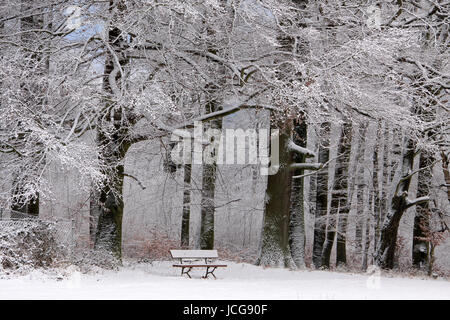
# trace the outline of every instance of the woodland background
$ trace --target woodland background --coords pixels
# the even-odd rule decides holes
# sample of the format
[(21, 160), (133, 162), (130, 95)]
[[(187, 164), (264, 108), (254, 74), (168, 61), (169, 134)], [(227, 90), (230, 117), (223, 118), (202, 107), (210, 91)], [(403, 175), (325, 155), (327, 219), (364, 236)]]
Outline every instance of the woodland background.
[[(115, 0), (44, 1), (1, 0), (0, 7), (0, 199), (3, 220), (37, 217), (42, 220), (70, 220), (77, 252), (106, 252), (119, 264), (123, 256), (153, 259), (167, 258), (167, 250), (177, 247), (219, 248), (226, 259), (242, 259), (262, 265), (363, 270), (374, 264), (386, 269), (417, 270), (431, 274), (450, 270), (449, 216), (450, 212), (449, 135), (449, 1), (313, 1), (261, 0), (149, 1)], [(175, 129), (191, 129), (195, 121), (201, 121), (206, 128), (272, 129), (280, 129), (280, 167), (276, 175), (260, 176), (259, 165), (173, 164), (169, 153), (177, 145), (169, 139)], [(207, 137), (205, 144), (216, 143), (221, 137)]]

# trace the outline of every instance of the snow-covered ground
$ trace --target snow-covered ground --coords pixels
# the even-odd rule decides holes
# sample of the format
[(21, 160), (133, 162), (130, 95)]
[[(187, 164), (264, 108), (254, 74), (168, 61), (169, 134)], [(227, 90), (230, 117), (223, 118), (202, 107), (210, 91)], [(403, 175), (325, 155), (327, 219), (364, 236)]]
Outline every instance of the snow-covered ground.
[(391, 278), (365, 275), (322, 271), (292, 271), (284, 269), (259, 267), (247, 264), (228, 263), (229, 267), (215, 271), (218, 279), (200, 279), (204, 270), (192, 271), (193, 279), (179, 276), (179, 268), (171, 268), (171, 262), (152, 262), (125, 266), (119, 271), (104, 271), (94, 274), (82, 274), (73, 270), (69, 275), (59, 279), (54, 275), (37, 271), (26, 276), (0, 279), (0, 299), (186, 299), (190, 300), (207, 299), (248, 299), (252, 300), (273, 299), (450, 299), (450, 281), (429, 279), (425, 280), (395, 277)]

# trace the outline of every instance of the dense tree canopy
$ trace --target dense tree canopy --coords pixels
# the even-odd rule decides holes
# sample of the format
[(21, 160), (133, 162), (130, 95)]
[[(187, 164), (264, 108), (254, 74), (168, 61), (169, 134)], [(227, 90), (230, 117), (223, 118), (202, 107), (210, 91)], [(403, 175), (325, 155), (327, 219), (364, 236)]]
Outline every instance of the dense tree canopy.
[[(268, 178), (259, 264), (290, 264), (291, 254), (296, 266), (304, 266), (304, 246), (304, 177), (317, 174), (319, 207), (323, 212), (316, 212), (315, 267), (327, 266), (334, 238), (345, 242), (346, 224), (342, 224), (342, 206), (349, 206), (353, 189), (350, 152), (355, 152), (351, 129), (375, 124), (399, 140), (398, 174), (387, 179), (380, 153), (372, 157), (379, 183), (370, 190), (380, 195), (379, 220), (368, 218), (366, 226), (377, 220), (374, 231), (367, 229), (367, 235), (381, 240), (370, 244), (375, 263), (392, 268), (399, 221), (407, 208), (433, 200), (432, 190), (416, 196), (408, 193), (411, 176), (439, 163), (444, 169), (448, 162), (449, 106), (448, 1), (310, 1), (270, 0), (142, 1), (124, 0), (38, 1), (2, 0), (0, 4), (0, 171), (1, 177), (0, 200), (1, 206), (19, 209), (53, 196), (44, 173), (51, 163), (79, 172), (80, 185), (95, 195), (99, 216), (95, 247), (106, 249), (120, 259), (123, 206), (122, 192), (124, 176), (140, 181), (125, 170), (124, 161), (130, 146), (142, 141), (159, 141), (171, 149), (170, 136), (177, 129), (191, 130), (195, 121), (202, 121), (206, 127), (221, 129), (221, 119), (244, 109), (265, 112), (272, 128), (280, 130), (280, 167), (278, 173)], [(216, 167), (205, 164), (203, 171), (202, 229), (213, 230)], [(330, 157), (330, 124), (342, 127), (336, 157)], [(307, 129), (316, 131), (319, 152), (307, 149)], [(420, 153), (430, 160), (414, 172), (414, 157)], [(205, 248), (214, 246), (214, 235), (202, 230)], [(337, 168), (334, 177), (345, 181), (329, 183), (328, 170), (330, 164)], [(334, 191), (328, 209), (328, 183)], [(374, 143), (380, 146), (384, 138), (381, 133)], [(336, 199), (336, 193), (347, 195)]]

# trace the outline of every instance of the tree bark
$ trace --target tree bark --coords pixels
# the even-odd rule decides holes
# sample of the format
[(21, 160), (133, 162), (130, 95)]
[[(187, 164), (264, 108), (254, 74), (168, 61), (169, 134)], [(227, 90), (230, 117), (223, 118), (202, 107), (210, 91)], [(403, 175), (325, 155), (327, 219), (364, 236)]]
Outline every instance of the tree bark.
[(100, 193), (100, 213), (97, 226), (97, 230), (95, 240), (95, 249), (104, 251), (110, 254), (121, 262), (122, 256), (122, 227), (123, 211), (124, 205), (121, 192), (123, 187), (123, 166), (119, 164), (116, 168), (116, 178), (113, 187), (107, 186), (103, 187)]
[[(289, 234), (289, 242), (291, 254), (295, 265), (299, 268), (305, 268), (305, 236), (304, 205), (304, 178), (299, 178), (292, 181), (290, 215)], [(293, 139), (294, 143), (302, 147), (306, 148), (307, 142), (307, 126), (304, 119), (299, 119), (294, 122), (294, 135)], [(297, 163), (304, 163), (307, 157), (303, 154), (293, 153), (293, 161)], [(293, 172), (294, 175), (303, 175), (305, 170), (299, 169)]]
[(189, 247), (189, 238), (190, 216), (190, 212), (191, 190), (190, 192), (191, 184), (191, 175), (192, 169), (191, 164), (184, 164), (184, 179), (183, 202), (182, 222), (181, 227), (181, 247)]
[[(292, 171), (289, 166), (292, 162), (292, 155), (288, 149), (288, 145), (290, 138), (291, 127), (288, 123), (280, 132), (279, 141), (279, 162), (280, 160), (279, 169), (276, 174), (268, 176), (262, 235), (260, 254), (256, 264), (264, 266), (282, 266), (289, 267), (291, 264), (291, 257), (289, 245), (289, 217), (291, 189)], [(274, 148), (271, 144), (270, 148)]]
[(100, 130), (99, 135), (99, 143), (103, 151), (101, 158), (107, 162), (106, 166), (109, 170), (105, 173), (108, 177), (99, 193), (99, 214), (94, 248), (108, 253), (120, 262), (122, 258), (122, 224), (124, 204), (123, 199), (124, 166), (123, 161), (130, 145), (122, 134), (126, 133), (117, 128), (117, 132), (111, 137), (106, 137)]
[(443, 149), (440, 153), (441, 155), (442, 162), (442, 166), (445, 182), (446, 184), (448, 201), (450, 202), (450, 177), (449, 164), (449, 160), (448, 156)]
[[(326, 221), (328, 198), (328, 170), (324, 169), (317, 173), (317, 184), (316, 203), (313, 248), (313, 263), (316, 269), (322, 267), (322, 256), (323, 246), (326, 236)], [(326, 163), (329, 159), (329, 139), (330, 123), (326, 122), (321, 125), (321, 129), (318, 161), (321, 163)]]
[(336, 238), (336, 267), (345, 266), (347, 263), (347, 258), (346, 247), (348, 215), (350, 209), (352, 197), (351, 196), (352, 192), (350, 192), (349, 187), (351, 187), (349, 184), (349, 174), (348, 167), (350, 164), (350, 154), (352, 142), (352, 128), (350, 124), (347, 130), (346, 138), (345, 151), (348, 153), (346, 161), (347, 161), (347, 173), (343, 172), (342, 175), (348, 186), (342, 185), (342, 188), (347, 188), (346, 200), (338, 203), (343, 206), (339, 208), (339, 213), (338, 230)]
[(214, 249), (214, 225), (215, 203), (214, 204), (215, 186), (216, 172), (217, 168), (216, 164), (204, 164), (203, 168), (202, 187), (201, 212), (200, 246), (201, 249)]
[[(383, 190), (387, 187), (383, 184), (384, 170), (384, 157), (381, 157), (380, 153), (386, 152), (383, 150), (385, 143), (383, 137), (385, 130), (383, 127), (383, 123), (380, 122), (378, 125), (377, 135), (377, 139), (375, 143), (375, 147), (373, 157), (373, 199), (374, 229), (374, 248), (376, 248), (378, 244), (378, 240), (380, 233), (381, 226), (383, 219), (383, 202), (386, 201), (385, 196), (385, 190)], [(380, 162), (379, 157), (381, 160)]]
[(365, 140), (367, 128), (367, 123), (365, 122), (360, 125), (359, 132), (359, 137), (357, 159), (356, 158), (357, 165), (356, 184), (357, 190), (356, 199), (357, 203), (356, 218), (355, 241), (355, 258), (357, 264), (361, 267), (363, 258), (363, 233), (365, 216), (364, 215), (366, 206), (364, 192), (367, 186), (365, 176), (365, 152), (364, 152), (366, 145)]
[[(215, 198), (215, 186), (217, 170), (217, 164), (215, 160), (213, 163), (207, 163), (203, 162), (202, 181), (201, 216), (200, 241), (199, 241), (201, 249), (214, 249), (214, 232)], [(204, 128), (206, 131), (208, 128), (215, 129), (222, 129), (222, 119), (211, 120)], [(220, 110), (216, 101), (211, 101), (206, 107), (207, 114)], [(216, 159), (217, 154), (217, 150), (212, 149), (210, 157)], [(206, 157), (206, 151), (206, 147), (203, 152)], [(214, 142), (212, 137), (210, 143), (214, 143)]]
[(343, 225), (349, 210), (348, 191), (348, 168), (350, 160), (351, 138), (352, 125), (348, 123), (344, 123), (341, 129), (341, 133), (338, 150), (338, 157), (336, 161), (335, 172), (332, 194), (331, 195), (331, 205), (325, 244), (323, 249), (322, 258), (322, 266), (326, 268), (330, 268), (330, 259), (335, 236), (336, 236), (336, 229), (339, 228), (338, 223), (337, 224), (339, 218), (341, 230), (338, 230), (337, 240), (337, 246), (340, 246), (340, 241), (344, 246), (343, 251), (344, 257), (343, 261), (339, 261), (339, 263), (345, 262), (345, 229)]
[[(94, 248), (108, 253), (120, 263), (122, 258), (122, 222), (124, 205), (123, 200), (124, 162), (125, 155), (131, 145), (128, 132), (130, 127), (122, 124), (125, 120), (133, 124), (133, 119), (130, 115), (124, 120), (125, 110), (120, 105), (116, 106), (106, 102), (105, 109), (110, 115), (100, 118), (97, 128), (97, 143), (101, 151), (100, 160), (104, 165), (103, 173), (107, 177), (99, 193), (99, 212)], [(115, 27), (111, 27), (108, 31), (108, 42), (115, 55), (107, 49), (103, 82), (103, 89), (107, 97), (106, 101), (115, 100), (119, 98), (121, 72), (118, 72), (130, 61), (121, 53), (126, 46), (123, 39), (121, 30)], [(118, 2), (116, 7), (121, 10), (123, 3)], [(109, 9), (111, 12), (114, 4), (111, 0)]]
[(100, 209), (100, 195), (99, 191), (93, 187), (92, 185), (91, 190), (89, 205), (89, 230), (90, 242), (92, 246), (92, 248), (95, 243), (95, 237), (99, 218), (101, 210)]
[(409, 206), (408, 197), (408, 191), (411, 180), (411, 176), (410, 173), (413, 167), (414, 155), (415, 155), (414, 144), (411, 139), (405, 139), (405, 145), (402, 158), (401, 177), (397, 185), (391, 201), (390, 207), (385, 219), (381, 232), (378, 247), (376, 252), (375, 263), (379, 266), (386, 269), (392, 269), (394, 266), (394, 258), (396, 246), (399, 223), (402, 216)]
[[(413, 243), (412, 252), (413, 266), (420, 269), (430, 263), (428, 260), (430, 251), (430, 245), (428, 241), (420, 240), (426, 237), (425, 230), (422, 228), (429, 228), (430, 223), (429, 218), (429, 203), (427, 202), (416, 205), (416, 212), (414, 220)], [(430, 186), (432, 182), (432, 169), (431, 165), (434, 160), (430, 154), (420, 153), (419, 169), (423, 169), (418, 174), (418, 182), (417, 197), (427, 196), (430, 192)]]

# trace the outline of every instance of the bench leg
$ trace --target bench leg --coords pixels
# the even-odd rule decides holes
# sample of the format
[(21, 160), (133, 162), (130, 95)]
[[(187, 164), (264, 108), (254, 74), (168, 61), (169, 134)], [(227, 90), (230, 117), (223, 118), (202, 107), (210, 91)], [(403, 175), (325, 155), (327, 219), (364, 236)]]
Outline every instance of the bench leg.
[[(207, 278), (209, 274), (213, 275), (214, 278), (217, 279), (215, 275), (214, 274), (215, 269), (216, 271), (216, 267), (206, 267), (206, 273), (204, 277), (202, 278), (206, 279)], [(211, 272), (210, 270), (209, 272), (209, 268), (212, 268)]]
[[(181, 275), (186, 274), (190, 279), (191, 277), (189, 273), (192, 269), (192, 267), (186, 267), (182, 267), (181, 274)], [(185, 268), (188, 269), (185, 273), (184, 270)]]

